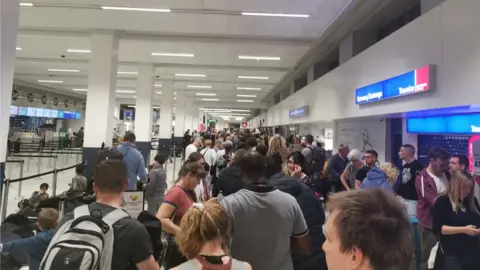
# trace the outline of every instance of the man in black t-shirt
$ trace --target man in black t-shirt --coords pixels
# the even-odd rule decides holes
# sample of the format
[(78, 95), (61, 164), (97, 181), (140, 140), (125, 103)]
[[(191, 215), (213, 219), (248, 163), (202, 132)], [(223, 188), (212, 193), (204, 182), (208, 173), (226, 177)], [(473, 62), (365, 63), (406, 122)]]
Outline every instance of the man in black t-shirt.
[[(125, 218), (113, 224), (114, 234), (114, 240), (112, 262), (111, 269), (120, 270), (134, 269), (145, 270), (158, 270), (159, 266), (152, 255), (153, 250), (149, 235), (145, 227), (135, 219), (129, 218)], [(101, 218), (117, 208), (121, 208), (123, 199), (123, 191), (127, 187), (128, 179), (127, 169), (122, 160), (109, 159), (103, 161), (98, 164), (95, 170), (95, 176), (94, 189), (96, 193), (96, 202), (89, 205), (91, 215)], [(64, 216), (57, 228), (58, 229), (67, 221), (73, 219), (73, 211)]]
[(402, 168), (394, 187), (395, 193), (402, 198), (407, 208), (408, 214), (411, 216), (416, 216), (418, 200), (417, 192), (415, 186), (415, 180), (417, 172), (419, 172), (423, 169), (423, 165), (419, 161), (415, 159), (415, 147), (409, 144), (404, 144), (400, 149), (399, 154), (399, 158), (405, 162)]
[(371, 168), (375, 167), (376, 164), (378, 159), (378, 154), (376, 151), (372, 150), (367, 150), (366, 149), (364, 158), (365, 166), (358, 170), (356, 174), (355, 181), (355, 188), (359, 188), (363, 180), (367, 177), (367, 173), (369, 172)]

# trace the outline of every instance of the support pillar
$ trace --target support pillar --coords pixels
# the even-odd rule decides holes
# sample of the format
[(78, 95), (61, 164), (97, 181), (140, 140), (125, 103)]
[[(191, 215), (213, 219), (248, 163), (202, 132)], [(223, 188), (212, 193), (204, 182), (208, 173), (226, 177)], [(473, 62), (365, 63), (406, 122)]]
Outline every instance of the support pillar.
[(175, 121), (174, 134), (174, 139), (177, 146), (178, 147), (182, 145), (183, 144), (183, 140), (184, 132), (186, 131), (185, 124), (185, 110), (186, 106), (185, 95), (185, 90), (177, 90), (176, 99)]
[(139, 74), (136, 93), (137, 94), (136, 103), (135, 123), (136, 147), (142, 154), (146, 167), (148, 164), (150, 159), (152, 122), (153, 122), (153, 105), (152, 103), (153, 99), (154, 69), (153, 65), (148, 64), (139, 66)]
[(106, 147), (112, 145), (115, 98), (116, 90), (116, 79), (118, 63), (118, 55), (119, 39), (116, 33), (93, 33), (91, 39), (91, 54), (89, 66), (87, 99), (86, 104), (85, 127), (83, 147), (83, 159), (87, 161), (86, 176), (90, 178), (95, 167), (99, 149), (104, 142)]
[(192, 116), (193, 112), (193, 99), (188, 98), (187, 100), (186, 98), (185, 109), (185, 118), (184, 129), (186, 130), (190, 130), (191, 133), (194, 130), (193, 127), (193, 120)]
[[(5, 175), (5, 164), (7, 157), (7, 144), (10, 125), (10, 108), (13, 84), (14, 68), (14, 62), (16, 50), (17, 36), (19, 20), (19, 1), (9, 0), (11, 1), (0, 1), (0, 81), (0, 163), (0, 203), (2, 200), (3, 190)], [(5, 204), (3, 207), (7, 207)]]
[(307, 84), (311, 84), (312, 83), (315, 81), (314, 74), (314, 65), (313, 65), (311, 66), (310, 66), (307, 72)]
[(169, 153), (172, 143), (172, 130), (173, 108), (174, 94), (173, 85), (173, 81), (164, 81), (162, 86), (161, 105), (160, 113), (159, 134), (159, 145), (158, 152), (165, 155)]

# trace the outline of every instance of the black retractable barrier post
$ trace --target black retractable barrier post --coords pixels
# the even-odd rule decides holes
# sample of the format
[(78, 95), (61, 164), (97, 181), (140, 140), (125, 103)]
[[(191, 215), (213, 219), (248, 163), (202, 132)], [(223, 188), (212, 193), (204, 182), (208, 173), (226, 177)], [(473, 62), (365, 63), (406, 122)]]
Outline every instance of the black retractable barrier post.
[[(22, 186), (22, 181), (20, 181), (19, 184), (18, 188), (17, 197), (14, 199), (20, 200), (24, 198), (25, 197), (21, 196)], [(23, 178), (23, 174), (24, 160), (22, 160), (22, 162), (20, 164), (20, 170), (19, 177), (22, 178)]]
[(9, 192), (10, 183), (10, 179), (6, 178), (8, 179), (5, 179), (4, 195), (3, 197), (2, 208), (1, 219), (2, 221), (5, 220), (7, 211), (8, 198)]

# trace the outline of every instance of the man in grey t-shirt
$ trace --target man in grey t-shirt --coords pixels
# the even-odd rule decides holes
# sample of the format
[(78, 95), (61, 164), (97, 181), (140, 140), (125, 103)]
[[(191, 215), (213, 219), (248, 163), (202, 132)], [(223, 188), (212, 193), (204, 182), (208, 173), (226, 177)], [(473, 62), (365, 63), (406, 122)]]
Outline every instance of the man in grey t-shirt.
[(246, 188), (224, 198), (220, 202), (233, 221), (233, 231), (231, 247), (231, 254), (234, 258), (250, 263), (253, 269), (272, 270), (294, 270), (291, 258), (291, 241), (296, 248), (292, 252), (309, 253), (310, 245), (310, 240), (306, 223), (300, 207), (293, 196), (266, 185), (263, 177), (265, 170), (265, 160), (255, 152), (250, 152), (239, 161), (244, 178), (248, 183)]

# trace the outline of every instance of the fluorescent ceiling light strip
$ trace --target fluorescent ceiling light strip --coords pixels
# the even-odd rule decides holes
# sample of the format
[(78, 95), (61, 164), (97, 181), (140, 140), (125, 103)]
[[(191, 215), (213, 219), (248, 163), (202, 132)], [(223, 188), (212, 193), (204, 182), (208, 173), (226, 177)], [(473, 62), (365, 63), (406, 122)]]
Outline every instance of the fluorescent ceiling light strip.
[(249, 90), (258, 91), (262, 90), (262, 88), (256, 87), (238, 87), (235, 89), (240, 90)]
[(155, 84), (154, 87), (156, 87), (161, 88), (162, 86), (162, 84)]
[(90, 50), (82, 49), (67, 49), (67, 52), (74, 53), (91, 53), (91, 51)]
[(136, 91), (134, 90), (116, 90), (116, 93), (136, 93)]
[(219, 99), (209, 99), (205, 98), (207, 99), (202, 99), (202, 101), (219, 101)]
[(16, 47), (17, 52), (18, 51), (21, 51), (23, 49), (20, 47)]
[(39, 83), (63, 83), (63, 81), (53, 80), (38, 80)]
[(19, 6), (23, 6), (32, 7), (34, 6), (33, 3), (30, 3), (24, 2), (19, 4), (21, 5)]
[(269, 78), (269, 77), (253, 76), (238, 76), (239, 79), (253, 79), (264, 80), (268, 80)]
[(152, 56), (160, 56), (177, 57), (194, 57), (194, 54), (186, 53), (160, 53), (152, 52)]
[(138, 72), (132, 72), (120, 71), (118, 72), (117, 73), (117, 74), (126, 75), (138, 75)]
[(85, 88), (75, 88), (71, 90), (81, 92), (86, 92), (89, 90)]
[(237, 100), (237, 102), (246, 103), (252, 103), (255, 101), (251, 100)]
[(196, 96), (216, 96), (216, 94), (212, 93), (197, 93)]
[(48, 69), (48, 71), (57, 72), (80, 72), (80, 70), (66, 69)]
[(258, 56), (243, 56), (242, 55), (238, 56), (239, 59), (250, 60), (258, 60), (275, 61), (280, 61), (281, 59), (280, 57), (276, 57)]
[(156, 94), (162, 94), (162, 92), (161, 91), (157, 91)]
[(258, 96), (254, 95), (237, 95), (237, 97), (244, 97), (255, 98)]
[(195, 85), (187, 85), (187, 88), (191, 88), (206, 89), (211, 89), (212, 87), (213, 86), (209, 86)]
[(308, 18), (311, 16), (307, 14), (292, 14), (276, 13), (272, 13), (254, 12), (242, 12), (242, 15), (247, 16), (257, 16), (276, 17), (282, 17), (301, 18)]
[(202, 74), (175, 74), (175, 76), (190, 77), (206, 77), (206, 75)]
[(142, 8), (126, 7), (108, 6), (102, 6), (101, 8), (104, 10), (111, 10), (128, 11), (132, 11), (151, 12), (171, 12), (171, 10), (169, 9), (148, 8)]

